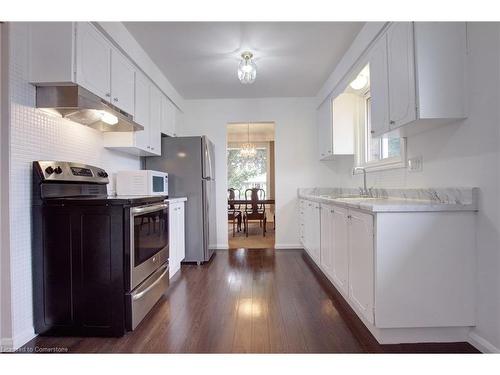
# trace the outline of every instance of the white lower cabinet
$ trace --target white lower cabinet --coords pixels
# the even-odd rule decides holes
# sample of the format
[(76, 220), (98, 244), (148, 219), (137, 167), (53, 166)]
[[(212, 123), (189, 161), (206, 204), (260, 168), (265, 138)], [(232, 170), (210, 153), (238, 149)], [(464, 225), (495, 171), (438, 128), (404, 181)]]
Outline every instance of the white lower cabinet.
[(331, 230), (333, 235), (332, 250), (332, 257), (333, 261), (332, 272), (332, 276), (333, 280), (344, 295), (348, 294), (349, 257), (348, 238), (348, 212), (346, 209), (338, 207), (331, 207), (329, 211), (332, 218), (333, 226)]
[(321, 268), (339, 290), (356, 308), (367, 319), (373, 323), (373, 216), (333, 205), (321, 204), (320, 246), (321, 250)]
[(170, 203), (169, 208), (169, 274), (171, 279), (180, 269), (181, 262), (185, 257), (185, 205), (184, 201), (176, 201)]
[[(451, 327), (461, 328), (475, 325), (475, 250), (474, 233), (476, 212), (367, 212), (333, 203), (327, 204), (301, 199), (299, 206), (300, 235), (304, 248), (311, 258), (345, 299), (380, 343), (390, 343), (424, 341), (440, 341), (441, 334), (445, 341)], [(421, 331), (414, 328), (426, 328)]]
[(349, 222), (348, 229), (349, 276), (348, 280), (349, 290), (349, 299), (355, 306), (360, 313), (370, 322), (374, 323), (374, 313), (373, 309), (374, 303), (374, 271), (373, 254), (374, 256), (373, 231), (373, 216), (356, 211), (349, 210), (348, 218)]
[(308, 253), (315, 262), (319, 264), (320, 262), (320, 204), (313, 202), (307, 202), (304, 206), (304, 218), (303, 241), (304, 247)]

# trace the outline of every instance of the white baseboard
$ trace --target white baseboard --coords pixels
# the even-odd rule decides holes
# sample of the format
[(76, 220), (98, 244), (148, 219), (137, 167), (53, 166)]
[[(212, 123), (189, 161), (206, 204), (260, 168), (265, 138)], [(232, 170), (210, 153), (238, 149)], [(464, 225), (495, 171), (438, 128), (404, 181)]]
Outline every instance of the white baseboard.
[(13, 340), (10, 338), (1, 338), (0, 341), (0, 353), (5, 352), (11, 352), (15, 349), (13, 349), (14, 345), (13, 344)]
[(303, 249), (303, 246), (300, 244), (282, 244), (276, 243), (274, 246), (275, 249), (285, 250), (288, 249)]
[(14, 351), (18, 349), (25, 344), (37, 336), (34, 332), (33, 328), (30, 328), (19, 334), (14, 336), (13, 338), (2, 338), (0, 344), (0, 351), (8, 351), (6, 352)]
[(468, 342), (477, 349), (483, 353), (500, 353), (500, 349), (496, 347), (488, 341), (474, 332), (470, 332), (469, 334), (469, 338)]
[(228, 244), (216, 244), (215, 249), (218, 250), (228, 250), (229, 248)]

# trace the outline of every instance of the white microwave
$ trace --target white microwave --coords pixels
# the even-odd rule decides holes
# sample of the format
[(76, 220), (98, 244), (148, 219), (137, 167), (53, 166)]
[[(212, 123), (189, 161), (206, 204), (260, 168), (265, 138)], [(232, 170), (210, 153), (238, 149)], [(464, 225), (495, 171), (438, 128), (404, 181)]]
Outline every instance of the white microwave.
[(116, 178), (116, 195), (139, 196), (162, 195), (168, 196), (168, 173), (151, 170), (132, 170), (128, 171), (118, 171)]

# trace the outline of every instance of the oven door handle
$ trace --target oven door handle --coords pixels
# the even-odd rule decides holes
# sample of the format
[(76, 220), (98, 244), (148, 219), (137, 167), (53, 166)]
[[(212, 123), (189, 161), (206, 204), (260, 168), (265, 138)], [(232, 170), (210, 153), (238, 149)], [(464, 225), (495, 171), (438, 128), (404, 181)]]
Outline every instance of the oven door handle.
[(161, 203), (163, 204), (151, 205), (152, 206), (137, 207), (131, 208), (131, 213), (133, 216), (141, 214), (153, 212), (161, 210), (168, 208), (168, 203)]
[(157, 279), (145, 289), (138, 293), (134, 295), (133, 294), (132, 300), (137, 300), (141, 298), (146, 294), (160, 282), (168, 271), (168, 266), (165, 266), (165, 269)]

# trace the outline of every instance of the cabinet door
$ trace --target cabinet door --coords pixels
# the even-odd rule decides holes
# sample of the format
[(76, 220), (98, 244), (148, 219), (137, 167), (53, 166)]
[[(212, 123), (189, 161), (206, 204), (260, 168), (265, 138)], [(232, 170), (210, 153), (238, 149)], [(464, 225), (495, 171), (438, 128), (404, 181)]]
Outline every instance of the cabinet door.
[(332, 116), (332, 102), (330, 98), (327, 98), (320, 106), (317, 110), (317, 124), (318, 146), (319, 160), (327, 160), (333, 156), (333, 139)]
[(374, 323), (373, 302), (374, 287), (373, 240), (373, 216), (354, 211), (349, 211), (348, 219), (350, 219), (349, 228), (349, 298), (357, 310), (370, 322)]
[(332, 235), (333, 239), (332, 246), (332, 275), (334, 282), (343, 294), (347, 296), (348, 294), (349, 257), (349, 245), (348, 236), (349, 232), (348, 219), (348, 212), (346, 209), (338, 207), (334, 207), (332, 215), (333, 226), (334, 230)]
[(161, 153), (161, 128), (160, 130), (161, 122), (161, 92), (154, 85), (150, 85), (150, 123), (149, 142), (150, 150), (153, 154), (160, 155)]
[(134, 115), (135, 77), (135, 69), (125, 57), (115, 49), (112, 49), (111, 58), (111, 93), (112, 99), (111, 103), (129, 114)]
[(177, 215), (178, 219), (177, 225), (177, 238), (178, 242), (177, 255), (178, 262), (184, 261), (185, 255), (185, 203), (181, 201), (178, 205)]
[(304, 207), (304, 217), (303, 238), (303, 242), (304, 248), (309, 255), (311, 254), (310, 250), (311, 246), (311, 220), (312, 202), (306, 201), (305, 200)]
[(333, 146), (326, 150), (327, 154), (344, 155), (350, 155), (354, 154), (354, 146), (355, 142), (354, 137), (354, 130), (357, 123), (359, 97), (360, 96), (348, 93), (342, 93), (336, 97), (332, 102), (332, 119), (331, 128), (332, 136), (331, 138)]
[(178, 243), (177, 228), (178, 226), (177, 203), (170, 203), (169, 208), (169, 277), (172, 278), (177, 271), (178, 257)]
[(161, 116), (161, 132), (166, 135), (171, 136), (175, 136), (175, 107), (168, 98), (164, 95), (162, 95)]
[(320, 253), (321, 233), (321, 226), (320, 215), (321, 207), (319, 203), (314, 203), (311, 209), (311, 256), (319, 266), (320, 265), (321, 259)]
[(387, 35), (388, 63), (389, 101), (389, 120), (391, 129), (397, 128), (401, 126), (416, 120), (416, 102), (414, 60), (413, 27), (413, 23), (409, 22), (395, 22), (388, 30)]
[(143, 126), (145, 130), (134, 132), (134, 136), (135, 146), (145, 151), (149, 151), (149, 140), (150, 123), (149, 119), (150, 115), (150, 84), (148, 79), (141, 72), (137, 71), (135, 75), (135, 112), (134, 121)]
[(306, 204), (307, 204), (304, 200), (300, 199), (299, 202), (299, 239), (303, 246), (305, 246), (305, 242), (304, 238), (305, 232), (305, 216)]
[(334, 207), (329, 205), (321, 204), (321, 216), (320, 223), (321, 221), (320, 239), (320, 253), (321, 265), (326, 274), (331, 278), (333, 278), (333, 244), (335, 239), (334, 232), (335, 234), (334, 221)]
[(371, 108), (371, 132), (373, 137), (378, 137), (390, 130), (389, 123), (389, 94), (387, 66), (387, 35), (384, 34), (374, 45), (369, 58), (370, 80)]
[(76, 50), (76, 65), (77, 71), (76, 80), (78, 84), (107, 101), (111, 101), (111, 78), (110, 74), (111, 54), (111, 46), (107, 40), (98, 32), (96, 28), (89, 23), (83, 22), (77, 23)]

